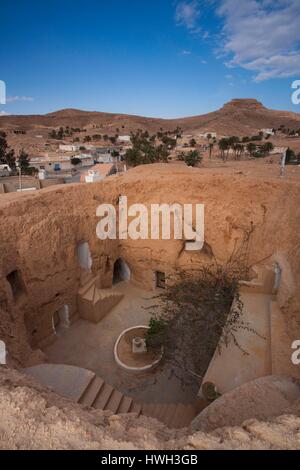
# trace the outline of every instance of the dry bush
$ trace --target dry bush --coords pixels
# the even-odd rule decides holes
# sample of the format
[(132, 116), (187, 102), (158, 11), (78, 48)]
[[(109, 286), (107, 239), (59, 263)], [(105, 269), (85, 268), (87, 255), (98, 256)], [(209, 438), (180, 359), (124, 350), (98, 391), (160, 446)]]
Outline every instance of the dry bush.
[[(241, 246), (232, 255), (225, 264), (220, 264), (215, 260), (209, 265), (203, 266), (196, 270), (182, 271), (177, 272), (176, 278), (156, 297), (156, 303), (149, 308), (152, 314), (149, 331), (146, 340), (149, 348), (159, 348), (163, 345), (165, 359), (195, 377), (202, 378), (217, 347), (227, 347), (231, 341), (247, 355), (238, 342), (236, 332), (242, 329), (254, 334), (258, 333), (243, 318), (243, 304), (240, 299), (239, 290), (240, 281), (248, 279), (249, 268), (246, 263), (247, 256)], [(245, 237), (244, 247), (248, 247), (249, 237)]]

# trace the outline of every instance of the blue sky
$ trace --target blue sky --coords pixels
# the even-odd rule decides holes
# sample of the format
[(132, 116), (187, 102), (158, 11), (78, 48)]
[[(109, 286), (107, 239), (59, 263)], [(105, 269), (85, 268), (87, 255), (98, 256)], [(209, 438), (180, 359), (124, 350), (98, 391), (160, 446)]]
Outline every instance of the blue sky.
[(253, 97), (263, 102), (267, 107), (300, 112), (300, 106), (291, 103), (291, 85), (294, 79), (300, 79), (300, 0), (222, 0), (218, 1), (210, 0), (92, 0), (80, 1), (1, 0), (0, 59), (0, 79), (7, 83), (7, 103), (0, 106), (0, 113), (19, 114), (47, 113), (62, 108), (73, 108), (164, 117), (175, 117), (200, 114), (215, 110), (234, 97)]

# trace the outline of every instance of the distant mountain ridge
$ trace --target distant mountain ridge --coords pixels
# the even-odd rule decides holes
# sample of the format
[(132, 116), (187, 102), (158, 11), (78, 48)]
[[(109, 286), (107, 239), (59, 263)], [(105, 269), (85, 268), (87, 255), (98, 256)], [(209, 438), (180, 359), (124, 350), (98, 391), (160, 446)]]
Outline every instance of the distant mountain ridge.
[(175, 119), (168, 119), (152, 118), (140, 116), (73, 109), (64, 109), (43, 115), (13, 115), (0, 117), (0, 128), (19, 127), (23, 128), (48, 127), (52, 128), (64, 126), (95, 129), (95, 133), (106, 133), (110, 134), (117, 133), (124, 134), (141, 129), (156, 132), (161, 129), (166, 130), (172, 130), (179, 126), (186, 132), (214, 131), (224, 135), (248, 135), (262, 128), (277, 128), (281, 125), (295, 129), (300, 129), (300, 114), (286, 111), (271, 110), (255, 99), (233, 99), (218, 110), (213, 112), (202, 115)]

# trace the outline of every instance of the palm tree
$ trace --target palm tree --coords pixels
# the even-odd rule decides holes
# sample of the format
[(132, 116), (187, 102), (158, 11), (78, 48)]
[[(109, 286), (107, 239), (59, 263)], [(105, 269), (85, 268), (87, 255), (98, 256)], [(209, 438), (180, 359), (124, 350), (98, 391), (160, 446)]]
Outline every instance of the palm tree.
[(191, 151), (186, 154), (184, 158), (186, 164), (189, 166), (193, 167), (202, 162), (202, 157), (199, 152), (200, 151), (195, 150)]
[(249, 144), (248, 142), (247, 149), (249, 153), (251, 157), (252, 156), (256, 150), (256, 146), (257, 148), (256, 144), (255, 144), (251, 142)]
[(238, 160), (239, 160), (244, 150), (244, 145), (240, 143), (234, 143), (232, 147), (234, 151), (235, 155), (235, 159)]
[[(221, 138), (219, 142), (219, 148), (221, 152), (221, 158), (223, 159), (224, 163), (228, 156), (228, 151), (230, 147), (229, 142), (227, 138)], [(225, 156), (225, 151), (227, 151), (227, 156)]]
[(206, 137), (208, 141), (209, 147), (209, 159), (211, 159), (212, 155), (213, 147), (214, 149), (214, 144), (216, 141), (216, 140), (214, 137), (212, 140), (212, 136), (209, 132)]
[(263, 154), (265, 155), (269, 155), (269, 154), (274, 148), (274, 146), (272, 142), (267, 142), (263, 144), (262, 149), (261, 149)]
[(213, 158), (212, 157), (212, 154), (214, 146), (214, 144), (215, 143), (211, 142), (209, 144), (209, 159)]

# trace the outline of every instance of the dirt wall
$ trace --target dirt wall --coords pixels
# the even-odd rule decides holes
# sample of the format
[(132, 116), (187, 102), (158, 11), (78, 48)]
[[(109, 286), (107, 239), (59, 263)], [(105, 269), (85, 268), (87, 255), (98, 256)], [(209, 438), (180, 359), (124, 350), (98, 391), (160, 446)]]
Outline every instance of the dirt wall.
[[(179, 267), (193, 267), (211, 260), (213, 256), (222, 261), (226, 260), (243, 238), (246, 230), (254, 229), (251, 239), (249, 263), (254, 264), (270, 259), (275, 253), (280, 253), (289, 267), (290, 275), (289, 286), (281, 296), (281, 305), (286, 311), (286, 317), (293, 335), (300, 331), (298, 315), (299, 298), (295, 287), (299, 285), (300, 269), (299, 265), (300, 253), (299, 239), (300, 215), (300, 185), (294, 181), (288, 181), (278, 178), (256, 178), (249, 176), (230, 174), (223, 175), (219, 172), (204, 173), (199, 169), (173, 165), (152, 165), (134, 169), (125, 174), (110, 177), (101, 182), (89, 185), (76, 184), (50, 188), (31, 194), (2, 195), (0, 201), (0, 244), (1, 248), (0, 267), (0, 336), (7, 344), (10, 359), (19, 364), (28, 364), (37, 358), (30, 352), (53, 337), (52, 316), (63, 305), (68, 304), (71, 320), (77, 316), (77, 303), (76, 298), (81, 274), (76, 251), (79, 242), (88, 241), (93, 261), (92, 269), (94, 274), (99, 276), (100, 286), (107, 287), (111, 286), (114, 261), (121, 256), (128, 264), (132, 274), (132, 280), (148, 289), (154, 289), (154, 271), (164, 271), (167, 276)], [(201, 252), (185, 252), (183, 241), (156, 240), (99, 240), (96, 235), (96, 208), (101, 203), (112, 203), (117, 207), (120, 194), (128, 196), (128, 204), (141, 203), (148, 206), (152, 203), (205, 203), (205, 246)], [(23, 287), (21, 294), (14, 298), (7, 276), (14, 271), (18, 272)]]

